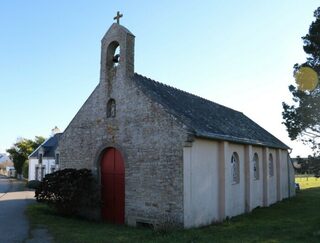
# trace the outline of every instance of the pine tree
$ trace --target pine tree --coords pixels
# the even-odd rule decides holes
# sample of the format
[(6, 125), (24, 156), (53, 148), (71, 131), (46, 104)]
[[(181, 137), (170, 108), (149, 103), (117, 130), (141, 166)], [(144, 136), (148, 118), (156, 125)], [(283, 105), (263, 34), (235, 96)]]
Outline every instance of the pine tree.
[[(310, 90), (301, 89), (298, 84), (297, 79), (295, 84), (288, 87), (293, 96), (293, 103), (291, 106), (283, 101), (283, 110), (282, 114), (289, 136), (293, 140), (299, 140), (311, 147), (314, 153), (314, 156), (320, 156), (320, 86), (318, 81), (314, 89)], [(294, 64), (294, 74), (296, 79), (301, 69), (308, 67), (315, 75), (319, 77), (320, 71), (320, 6), (314, 13), (315, 20), (311, 24), (309, 28), (309, 32), (306, 36), (302, 37), (303, 43), (303, 49), (308, 56), (306, 62), (302, 64)]]

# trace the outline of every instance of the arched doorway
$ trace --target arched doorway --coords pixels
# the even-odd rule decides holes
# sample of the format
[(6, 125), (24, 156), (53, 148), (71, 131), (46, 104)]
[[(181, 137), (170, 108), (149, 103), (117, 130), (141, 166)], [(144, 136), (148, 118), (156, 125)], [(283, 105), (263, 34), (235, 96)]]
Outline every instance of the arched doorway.
[(100, 163), (101, 169), (101, 194), (103, 203), (101, 212), (103, 219), (112, 223), (120, 224), (124, 224), (125, 198), (125, 184), (124, 177), (125, 171), (124, 162), (121, 153), (117, 149), (113, 148), (109, 148), (105, 150)]

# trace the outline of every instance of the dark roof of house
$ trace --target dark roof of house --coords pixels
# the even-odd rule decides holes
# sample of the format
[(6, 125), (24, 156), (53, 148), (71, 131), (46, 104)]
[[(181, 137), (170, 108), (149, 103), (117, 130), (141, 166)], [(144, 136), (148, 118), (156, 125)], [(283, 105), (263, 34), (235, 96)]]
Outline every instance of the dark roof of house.
[(200, 137), (218, 140), (225, 140), (240, 143), (264, 146), (285, 149), (289, 149), (289, 147), (242, 113), (208, 100), (169, 86), (150, 79), (138, 74), (134, 74), (133, 79), (135, 82), (142, 90), (146, 94), (155, 101), (160, 104), (179, 120), (181, 122), (187, 126), (191, 134)]
[(55, 134), (46, 140), (35, 150), (29, 155), (29, 158), (37, 158), (39, 153), (39, 151), (42, 147), (44, 152), (43, 157), (50, 157), (54, 158), (55, 156), (55, 151), (58, 145), (58, 143), (62, 134), (63, 133), (57, 133)]

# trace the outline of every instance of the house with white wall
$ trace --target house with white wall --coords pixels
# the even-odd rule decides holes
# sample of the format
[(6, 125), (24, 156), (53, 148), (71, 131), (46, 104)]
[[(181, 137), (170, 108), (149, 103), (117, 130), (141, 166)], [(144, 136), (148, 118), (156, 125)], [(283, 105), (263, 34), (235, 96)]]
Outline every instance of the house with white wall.
[(15, 173), (16, 173), (13, 162), (11, 160), (6, 154), (2, 153), (0, 155), (0, 174), (7, 175), (5, 176), (11, 177), (15, 177)]
[(46, 140), (35, 150), (29, 155), (29, 175), (28, 180), (37, 180), (41, 181), (45, 176), (45, 175), (53, 172), (59, 169), (59, 153), (57, 150), (59, 140), (62, 133), (56, 131), (55, 133), (54, 130), (52, 136)]

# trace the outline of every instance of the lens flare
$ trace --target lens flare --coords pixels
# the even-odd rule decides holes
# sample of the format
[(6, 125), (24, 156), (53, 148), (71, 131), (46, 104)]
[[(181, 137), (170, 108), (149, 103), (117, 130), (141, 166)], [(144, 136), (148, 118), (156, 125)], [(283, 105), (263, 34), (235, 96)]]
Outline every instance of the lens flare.
[(312, 68), (308, 67), (301, 67), (295, 74), (294, 76), (299, 90), (306, 91), (310, 91), (314, 90), (317, 86), (319, 81), (318, 75)]

